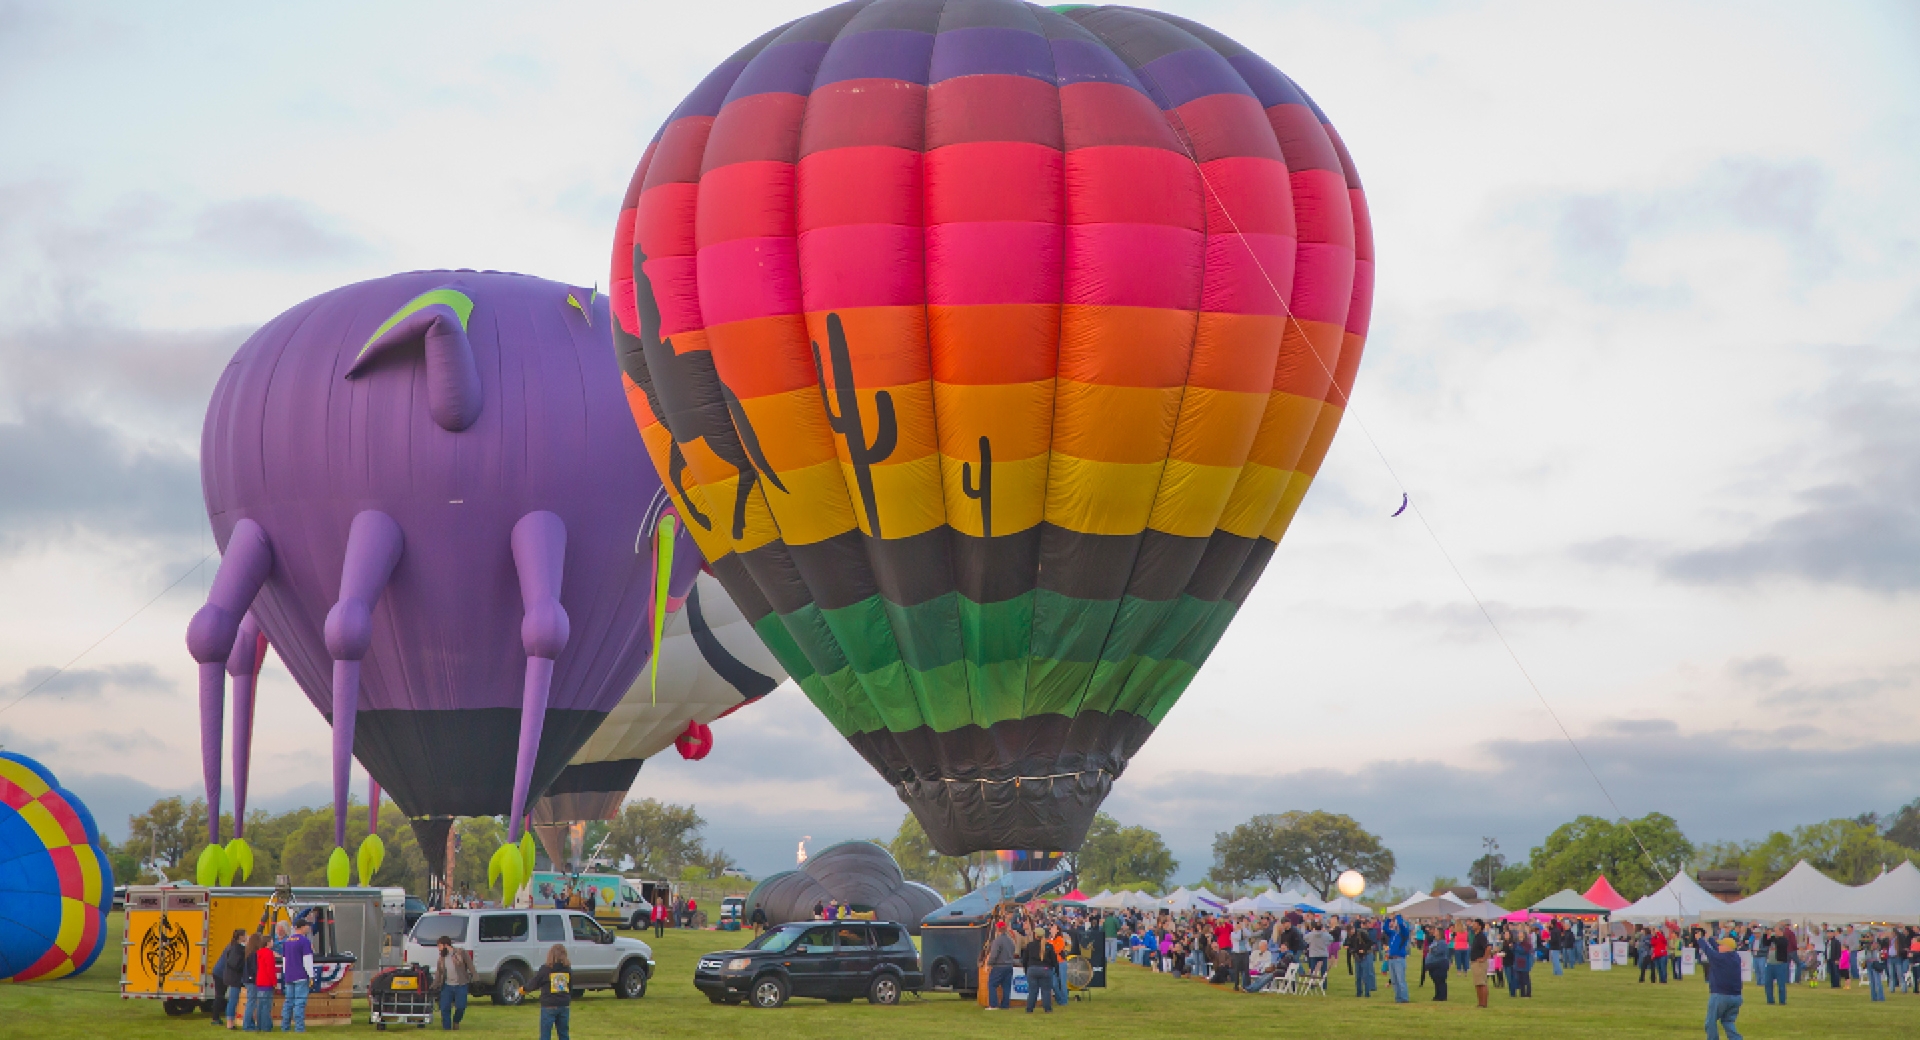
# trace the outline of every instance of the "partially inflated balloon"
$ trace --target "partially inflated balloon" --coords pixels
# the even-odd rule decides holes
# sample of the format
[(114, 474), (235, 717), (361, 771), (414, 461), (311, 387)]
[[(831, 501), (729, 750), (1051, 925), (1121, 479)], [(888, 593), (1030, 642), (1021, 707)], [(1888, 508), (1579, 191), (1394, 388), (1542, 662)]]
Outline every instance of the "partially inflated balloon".
[(52, 773), (38, 763), (21, 755), (0, 752), (0, 978), (18, 981), (66, 977), (86, 970), (101, 952), (113, 881), (93, 818), (77, 797), (59, 787)]
[(615, 236), (615, 333), (632, 409), (683, 518), (720, 579), (813, 702), (899, 792), (941, 851), (1076, 848), (1115, 778), (1192, 680), (1272, 555), (1329, 446), (1358, 366), (1372, 298), (1372, 246), (1364, 195), (1337, 133), (1293, 81), (1233, 41), (1185, 19), (1127, 8), (1046, 8), (1008, 0), (854, 0), (770, 31), (715, 69), (671, 115), (639, 162)]

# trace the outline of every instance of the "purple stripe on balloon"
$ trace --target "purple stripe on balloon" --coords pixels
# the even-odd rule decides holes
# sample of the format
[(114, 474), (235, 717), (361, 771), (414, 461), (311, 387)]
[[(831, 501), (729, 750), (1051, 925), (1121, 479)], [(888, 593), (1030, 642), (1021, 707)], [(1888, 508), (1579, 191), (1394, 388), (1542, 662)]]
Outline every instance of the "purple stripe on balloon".
[(763, 93), (791, 93), (804, 96), (810, 93), (822, 60), (828, 49), (828, 44), (822, 41), (802, 40), (774, 45), (765, 49), (748, 64), (726, 95), (727, 101)]
[(934, 49), (934, 35), (908, 30), (889, 29), (855, 33), (836, 39), (821, 65), (814, 83), (815, 88), (837, 82), (855, 79), (891, 79), (925, 85), (927, 80), (930, 57)]
[(1139, 78), (1163, 111), (1176, 108), (1198, 98), (1218, 94), (1254, 95), (1233, 67), (1211, 49), (1195, 48), (1173, 52), (1148, 63), (1139, 70)]
[(1138, 90), (1142, 88), (1137, 78), (1121, 59), (1107, 48), (1091, 41), (1076, 39), (1053, 39), (1051, 43), (1056, 80), (1059, 86), (1082, 82), (1102, 82), (1122, 84)]
[(1251, 89), (1263, 108), (1281, 104), (1305, 104), (1305, 99), (1295, 84), (1266, 60), (1255, 55), (1247, 54), (1227, 59), (1229, 65), (1237, 72)]
[(710, 72), (690, 94), (686, 96), (662, 125), (662, 129), (676, 120), (690, 116), (716, 116), (734, 84), (749, 63), (743, 60), (724, 63)]
[(936, 83), (960, 76), (982, 74), (1022, 75), (1051, 83), (1055, 82), (1053, 52), (1045, 39), (1036, 33), (1019, 29), (995, 26), (963, 28), (940, 33), (934, 48), (930, 81)]

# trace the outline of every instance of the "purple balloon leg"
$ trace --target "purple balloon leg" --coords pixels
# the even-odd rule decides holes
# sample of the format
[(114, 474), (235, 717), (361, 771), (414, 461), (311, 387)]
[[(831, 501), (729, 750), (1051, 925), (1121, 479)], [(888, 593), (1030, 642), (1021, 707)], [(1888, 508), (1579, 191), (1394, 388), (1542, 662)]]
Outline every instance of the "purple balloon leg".
[(225, 668), (233, 681), (232, 761), (233, 775), (232, 784), (235, 796), (233, 833), (236, 838), (244, 836), (246, 803), (250, 773), (250, 757), (257, 676), (264, 659), (267, 643), (256, 618), (250, 611), (241, 624)]
[(570, 620), (560, 600), (567, 536), (565, 523), (552, 512), (538, 511), (525, 515), (515, 525), (509, 537), (523, 601), (522, 642), (528, 656), (523, 689), (522, 712), (510, 816), (509, 838), (519, 841), (549, 698), (555, 658), (564, 650), (570, 636)]
[(199, 701), (204, 782), (209, 813), (210, 841), (220, 842), (221, 744), (225, 694), (226, 665), (242, 623), (273, 566), (272, 545), (260, 525), (246, 518), (236, 523), (229, 537), (206, 604), (196, 612), (188, 627), (187, 644), (191, 655), (199, 664)]
[(325, 625), (325, 638), (330, 655), (334, 658), (332, 693), (332, 753), (336, 847), (344, 847), (355, 717), (359, 696), (361, 663), (373, 640), (372, 612), (400, 560), (404, 543), (400, 527), (386, 514), (377, 510), (364, 510), (351, 521), (342, 569), (340, 598), (329, 612)]

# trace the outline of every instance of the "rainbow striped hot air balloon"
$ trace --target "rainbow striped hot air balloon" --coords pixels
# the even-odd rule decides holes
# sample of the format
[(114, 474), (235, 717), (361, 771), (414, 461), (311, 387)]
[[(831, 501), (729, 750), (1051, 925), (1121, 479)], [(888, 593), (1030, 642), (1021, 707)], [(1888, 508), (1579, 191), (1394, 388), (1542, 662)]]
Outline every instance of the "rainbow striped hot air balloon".
[(614, 241), (615, 333), (631, 404), (657, 466), (713, 569), (814, 703), (898, 791), (942, 851), (1076, 848), (1112, 782), (1186, 688), (1264, 568), (1330, 445), (1358, 365), (1372, 299), (1372, 242), (1363, 194), (1339, 136), (1303, 91), (1266, 61), (1218, 33), (1174, 16), (1123, 8), (1043, 7), (1006, 0), (854, 0), (773, 29), (712, 71), (661, 127), (634, 174)]
[(93, 817), (78, 798), (59, 787), (53, 774), (37, 762), (20, 755), (0, 752), (0, 978), (16, 981), (63, 978), (85, 971), (101, 953), (114, 883)]

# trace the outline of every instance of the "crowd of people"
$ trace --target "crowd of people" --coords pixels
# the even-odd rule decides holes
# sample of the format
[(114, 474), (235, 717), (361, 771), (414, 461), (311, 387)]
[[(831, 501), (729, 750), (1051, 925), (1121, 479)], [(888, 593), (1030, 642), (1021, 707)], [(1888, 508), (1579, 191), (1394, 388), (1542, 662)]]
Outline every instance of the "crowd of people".
[[(278, 921), (272, 934), (236, 929), (210, 971), (215, 985), (216, 1024), (245, 1031), (274, 1031), (272, 1007), (276, 995), (284, 998), (279, 1027), (282, 1031), (305, 1032), (307, 1000), (319, 981), (314, 958), (311, 924), (303, 913), (292, 921)], [(244, 1018), (241, 1005), (243, 993), (245, 998)]]

